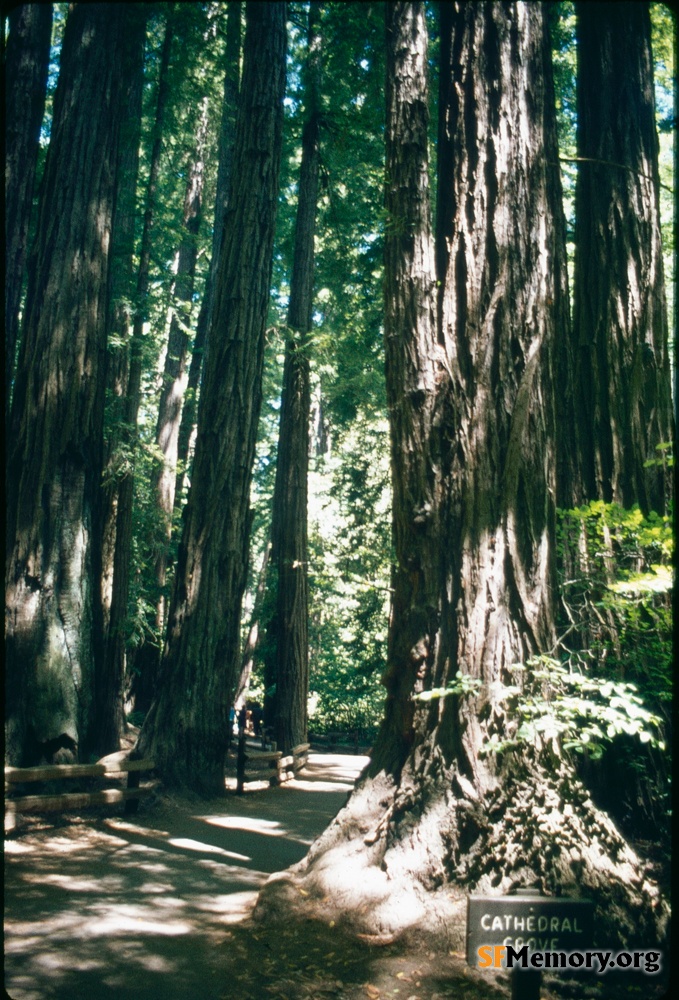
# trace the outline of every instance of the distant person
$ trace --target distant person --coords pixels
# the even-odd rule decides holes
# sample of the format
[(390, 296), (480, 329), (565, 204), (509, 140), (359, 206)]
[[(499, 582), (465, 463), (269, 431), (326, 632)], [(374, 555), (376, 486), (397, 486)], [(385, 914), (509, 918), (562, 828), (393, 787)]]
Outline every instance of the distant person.
[(239, 734), (244, 734), (246, 729), (247, 721), (247, 711), (246, 706), (247, 705), (243, 704), (238, 713), (238, 726)]
[(255, 737), (260, 736), (262, 727), (263, 717), (263, 710), (259, 703), (254, 703), (252, 707), (252, 720), (254, 733)]

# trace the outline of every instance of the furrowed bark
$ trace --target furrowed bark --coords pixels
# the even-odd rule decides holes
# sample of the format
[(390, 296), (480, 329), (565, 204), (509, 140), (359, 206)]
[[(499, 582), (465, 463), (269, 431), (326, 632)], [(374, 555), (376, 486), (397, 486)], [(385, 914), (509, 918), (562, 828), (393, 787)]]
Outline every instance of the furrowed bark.
[(579, 451), (574, 461), (579, 480), (564, 484), (564, 507), (598, 498), (665, 514), (672, 496), (673, 475), (659, 446), (674, 443), (667, 322), (659, 212), (658, 141), (655, 120), (649, 5), (634, 3), (590, 3), (578, 6), (578, 169), (576, 205), (573, 345)]
[[(138, 416), (141, 400), (142, 359), (144, 327), (147, 316), (153, 225), (163, 137), (163, 124), (168, 97), (168, 75), (174, 35), (173, 10), (169, 9), (167, 17), (159, 72), (155, 119), (156, 130), (151, 155), (135, 294), (135, 307), (129, 347), (129, 368), (122, 412), (123, 418), (118, 430), (116, 446), (126, 456), (115, 485), (116, 489), (109, 497), (109, 512), (115, 511), (115, 525), (109, 624), (105, 639), (105, 651), (100, 663), (100, 676), (98, 684), (100, 718), (98, 748), (101, 755), (117, 749), (124, 722), (123, 697), (126, 661), (126, 648), (124, 626), (128, 611), (133, 514), (135, 460), (138, 432)], [(150, 670), (144, 680), (151, 684), (154, 671)]]
[(311, 399), (310, 381), (309, 337), (312, 327), (314, 271), (314, 235), (318, 193), (320, 108), (320, 62), (319, 5), (311, 2), (309, 14), (305, 99), (307, 115), (303, 133), (294, 252), (287, 323), (276, 478), (273, 498), (272, 537), (272, 559), (275, 564), (276, 607), (274, 619), (269, 625), (268, 636), (275, 644), (275, 692), (273, 726), (278, 747), (285, 752), (307, 740), (307, 706), (309, 682), (307, 508), (310, 407)]
[(172, 515), (174, 507), (179, 435), (184, 397), (188, 381), (187, 360), (190, 341), (190, 329), (197, 250), (197, 239), (202, 219), (202, 197), (204, 166), (204, 149), (207, 136), (207, 100), (204, 100), (197, 128), (195, 150), (193, 154), (185, 194), (183, 217), (184, 234), (179, 250), (167, 350), (166, 354), (156, 430), (156, 443), (163, 457), (163, 461), (154, 484), (163, 525), (164, 539), (156, 558), (155, 571), (159, 596), (157, 605), (156, 626), (161, 635), (166, 615), (166, 600), (164, 595), (169, 549), (172, 533)]
[(209, 342), (210, 346), (200, 404), (192, 486), (185, 513), (158, 692), (140, 735), (139, 748), (151, 753), (167, 785), (188, 787), (210, 795), (223, 793), (229, 705), (238, 674), (241, 601), (245, 585), (250, 523), (249, 493), (261, 397), (264, 344), (280, 166), (286, 43), (284, 3), (248, 3), (242, 103), (239, 109), (234, 160), (233, 185)]
[(212, 253), (203, 299), (198, 317), (177, 446), (177, 472), (174, 496), (175, 507), (179, 508), (184, 498), (184, 484), (187, 475), (191, 442), (194, 433), (203, 360), (207, 349), (207, 333), (210, 325), (214, 296), (214, 289), (218, 274), (220, 257), (224, 236), (230, 190), (236, 117), (239, 97), (239, 71), (241, 43), (241, 16), (240, 3), (231, 3), (228, 7), (227, 16), (224, 91), (220, 132), (218, 169), (213, 226)]
[(462, 950), (465, 938), (467, 893), (502, 893), (529, 885), (552, 895), (589, 896), (595, 900), (597, 945), (660, 940), (666, 926), (668, 908), (640, 862), (605, 814), (597, 810), (554, 740), (533, 746), (517, 740), (511, 752), (491, 753), (492, 739), (511, 740), (519, 724), (502, 692), (517, 680), (510, 667), (554, 648), (555, 383), (554, 350), (568, 317), (549, 39), (543, 5), (528, 3), (459, 3), (441, 4), (437, 246), (435, 274), (428, 202), (426, 30), (422, 3), (387, 4), (387, 78), (385, 288), (385, 329), (394, 493), (394, 590), (386, 677), (387, 711), (367, 773), (341, 812), (299, 865), (271, 881), (257, 904), (260, 915), (304, 906), (306, 913), (339, 919), (384, 941), (404, 933)]
[(65, 31), (50, 143), (41, 193), (35, 249), (30, 262), (25, 321), (12, 406), (8, 486), (8, 520), (6, 590), (6, 752), (9, 763), (29, 764), (60, 751), (75, 756), (93, 743), (95, 662), (94, 616), (98, 582), (92, 561), (102, 463), (102, 440), (110, 246), (123, 82), (121, 55), (127, 8), (123, 4), (81, 5), (71, 9)]
[(52, 23), (52, 5), (27, 3), (16, 7), (9, 14), (9, 34), (5, 58), (5, 112), (6, 116), (5, 197), (5, 421), (8, 428), (14, 363), (19, 331), (19, 316), (39, 142), (45, 103)]

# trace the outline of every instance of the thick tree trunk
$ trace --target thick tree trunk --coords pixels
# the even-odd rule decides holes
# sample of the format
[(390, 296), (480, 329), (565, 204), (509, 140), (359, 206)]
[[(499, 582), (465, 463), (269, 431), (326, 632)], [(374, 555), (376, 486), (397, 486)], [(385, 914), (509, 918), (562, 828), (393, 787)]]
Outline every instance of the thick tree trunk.
[(593, 897), (598, 905), (597, 942), (657, 941), (667, 910), (635, 857), (606, 816), (597, 811), (554, 744), (519, 748), (500, 757), (489, 752), (493, 740), (515, 737), (519, 720), (510, 716), (501, 688), (517, 681), (510, 668), (554, 647), (554, 344), (567, 324), (565, 249), (563, 243), (549, 42), (543, 6), (535, 3), (441, 4), (441, 46), (437, 276), (428, 205), (426, 33), (423, 3), (387, 4), (387, 102), (385, 282), (385, 333), (391, 434), (396, 562), (388, 657), (386, 715), (367, 774), (345, 807), (300, 865), (268, 886), (259, 908), (298, 905), (300, 884), (311, 907), (375, 935), (431, 935), (449, 948), (464, 948), (467, 892), (502, 893), (527, 884), (551, 894)]
[(218, 168), (213, 226), (212, 253), (203, 299), (198, 317), (177, 444), (177, 473), (174, 494), (174, 507), (180, 507), (183, 498), (184, 484), (187, 473), (191, 441), (195, 428), (199, 388), (213, 305), (215, 287), (224, 237), (231, 182), (235, 127), (239, 96), (239, 89), (241, 38), (241, 4), (230, 3), (227, 12), (225, 60), (226, 64), (218, 156)]
[[(141, 402), (142, 356), (149, 284), (153, 226), (163, 138), (163, 125), (169, 92), (168, 75), (174, 35), (174, 13), (170, 8), (167, 18), (159, 72), (155, 119), (155, 137), (151, 153), (140, 254), (135, 293), (135, 309), (129, 347), (129, 366), (122, 409), (122, 421), (116, 432), (115, 449), (123, 457), (114, 490), (107, 493), (107, 527), (115, 519), (113, 554), (112, 577), (104, 656), (100, 660), (98, 715), (99, 719), (98, 750), (103, 754), (116, 750), (124, 721), (123, 696), (126, 660), (126, 646), (124, 626), (128, 611), (133, 513), (135, 453), (137, 442), (138, 415)], [(149, 657), (154, 667), (156, 659)], [(153, 676), (152, 668), (147, 672)]]
[(186, 508), (158, 690), (140, 736), (139, 749), (152, 755), (167, 785), (184, 786), (210, 794), (223, 793), (230, 700), (239, 670), (240, 611), (246, 575), (250, 523), (249, 494), (261, 398), (264, 345), (280, 167), (286, 44), (285, 3), (249, 3), (246, 9), (243, 90), (237, 125), (232, 192), (209, 341), (210, 345), (198, 415), (198, 429), (191, 490)]
[(566, 483), (563, 507), (596, 498), (664, 513), (671, 497), (672, 473), (656, 446), (674, 441), (667, 322), (659, 216), (658, 140), (655, 123), (650, 15), (647, 3), (593, 3), (578, 5), (578, 171), (576, 203), (573, 351), (576, 365), (574, 381), (579, 450), (574, 465), (583, 482)]
[(319, 4), (310, 3), (305, 98), (307, 116), (303, 133), (294, 252), (287, 323), (277, 464), (272, 509), (272, 559), (275, 565), (276, 606), (274, 618), (268, 629), (268, 636), (275, 645), (275, 692), (273, 712), (273, 726), (278, 747), (285, 752), (306, 741), (308, 716), (307, 707), (309, 682), (307, 509), (310, 406), (311, 401), (308, 335), (312, 327), (314, 268), (314, 241), (319, 169), (319, 85), (320, 65)]
[(62, 748), (75, 755), (92, 741), (95, 674), (93, 624), (98, 583), (93, 567), (93, 543), (102, 466), (102, 435), (110, 246), (123, 81), (121, 52), (128, 8), (124, 4), (77, 5), (70, 11), (64, 36), (51, 139), (42, 185), (35, 250), (30, 263), (25, 320), (12, 408), (8, 490), (8, 530), (6, 588), (7, 715), (6, 748), (10, 764), (31, 763)]
[(156, 430), (156, 444), (164, 460), (154, 484), (164, 537), (156, 557), (155, 570), (158, 598), (156, 621), (157, 633), (162, 634), (166, 613), (165, 589), (175, 495), (178, 443), (183, 401), (188, 379), (187, 362), (190, 340), (190, 329), (197, 253), (197, 240), (202, 218), (202, 199), (205, 146), (207, 135), (207, 98), (200, 113), (196, 136), (196, 145), (189, 171), (183, 209), (183, 237), (179, 250), (167, 349), (165, 359)]
[(12, 378), (19, 327), (19, 315), (40, 133), (44, 110), (52, 25), (52, 4), (25, 3), (16, 7), (9, 14), (9, 31), (5, 59), (5, 110), (6, 120), (5, 143), (5, 365), (6, 372), (5, 393), (5, 418), (7, 427), (9, 423)]

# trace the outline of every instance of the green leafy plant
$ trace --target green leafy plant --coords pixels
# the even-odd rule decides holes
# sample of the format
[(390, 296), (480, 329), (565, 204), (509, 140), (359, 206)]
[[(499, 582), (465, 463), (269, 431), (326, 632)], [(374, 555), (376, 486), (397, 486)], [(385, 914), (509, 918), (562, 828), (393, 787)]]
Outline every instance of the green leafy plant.
[(664, 751), (665, 744), (662, 738), (662, 718), (647, 710), (635, 684), (595, 676), (567, 662), (562, 663), (548, 656), (531, 658), (526, 665), (517, 664), (509, 669), (512, 673), (523, 678), (523, 683), (512, 685), (498, 684), (495, 693), (505, 703), (516, 720), (516, 727), (512, 736), (501, 739), (494, 733), (486, 746), (486, 752), (499, 752), (526, 742), (539, 748), (555, 738), (563, 751), (587, 752), (591, 759), (601, 758), (605, 745), (624, 733)]
[(452, 682), (445, 687), (436, 688), (416, 693), (413, 697), (416, 701), (427, 702), (455, 695), (460, 696), (477, 694), (482, 687), (482, 683), (480, 679), (462, 673), (457, 671)]

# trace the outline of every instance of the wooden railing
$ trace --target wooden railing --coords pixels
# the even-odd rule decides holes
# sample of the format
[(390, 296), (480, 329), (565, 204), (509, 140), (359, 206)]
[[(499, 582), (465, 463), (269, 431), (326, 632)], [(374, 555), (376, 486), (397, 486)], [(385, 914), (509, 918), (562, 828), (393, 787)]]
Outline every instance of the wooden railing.
[(238, 742), (238, 747), (236, 759), (236, 770), (237, 790), (238, 794), (242, 794), (246, 782), (266, 778), (271, 785), (281, 784), (291, 779), (297, 771), (301, 770), (305, 765), (308, 757), (309, 747), (308, 743), (296, 745), (285, 757), (281, 751), (259, 751), (246, 745), (245, 738), (241, 737)]
[[(47, 765), (25, 768), (5, 767), (5, 830), (12, 829), (16, 823), (16, 817), (18, 813), (60, 811), (125, 801), (127, 813), (135, 812), (140, 798), (151, 790), (149, 786), (140, 786), (141, 772), (152, 770), (155, 765), (153, 760), (129, 759), (125, 750), (103, 758), (95, 764)], [(108, 788), (95, 791), (66, 792), (58, 794), (22, 795), (11, 797), (16, 785), (40, 781), (54, 781), (77, 778), (96, 778), (121, 779), (127, 773), (127, 788)]]

